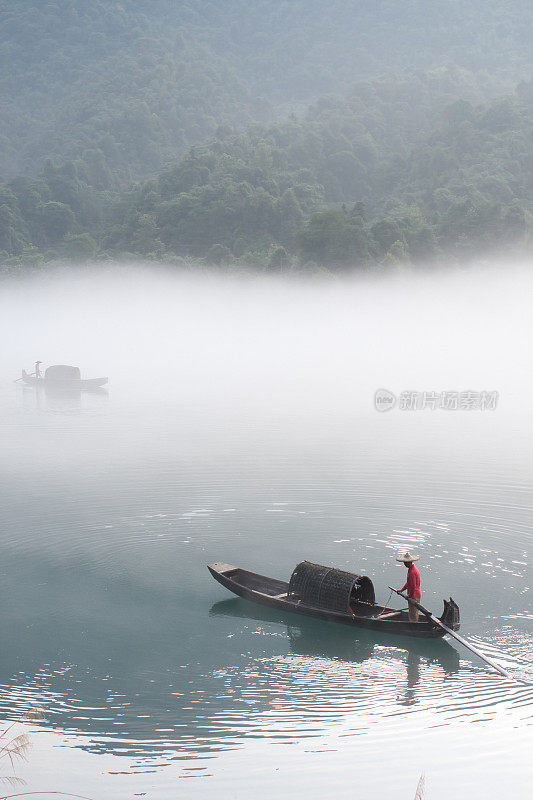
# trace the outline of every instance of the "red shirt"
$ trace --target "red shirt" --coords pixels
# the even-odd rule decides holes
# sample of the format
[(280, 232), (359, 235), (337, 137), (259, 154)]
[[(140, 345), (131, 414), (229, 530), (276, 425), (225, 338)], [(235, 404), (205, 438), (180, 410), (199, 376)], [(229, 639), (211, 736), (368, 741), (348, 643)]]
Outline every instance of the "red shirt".
[(402, 591), (407, 590), (407, 595), (412, 598), (418, 600), (421, 598), (421, 592), (420, 575), (418, 569), (412, 564), (408, 570), (406, 584), (402, 587)]

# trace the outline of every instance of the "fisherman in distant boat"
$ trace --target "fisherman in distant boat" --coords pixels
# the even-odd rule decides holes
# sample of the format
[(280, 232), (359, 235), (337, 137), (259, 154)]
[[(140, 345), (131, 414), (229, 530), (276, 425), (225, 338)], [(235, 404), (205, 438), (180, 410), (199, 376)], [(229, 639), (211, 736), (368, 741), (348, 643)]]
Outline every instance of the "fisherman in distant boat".
[[(397, 556), (396, 561), (404, 563), (408, 570), (406, 583), (399, 591), (407, 590), (407, 597), (420, 602), (421, 596), (421, 589), (420, 574), (417, 568), (414, 566), (414, 562), (419, 560), (419, 555), (411, 555), (408, 551), (402, 556)], [(413, 603), (409, 602), (409, 622), (418, 622), (419, 616), (419, 612), (417, 607)]]
[(36, 361), (35, 366), (35, 377), (38, 379), (42, 378), (42, 374), (40, 369), (41, 361)]

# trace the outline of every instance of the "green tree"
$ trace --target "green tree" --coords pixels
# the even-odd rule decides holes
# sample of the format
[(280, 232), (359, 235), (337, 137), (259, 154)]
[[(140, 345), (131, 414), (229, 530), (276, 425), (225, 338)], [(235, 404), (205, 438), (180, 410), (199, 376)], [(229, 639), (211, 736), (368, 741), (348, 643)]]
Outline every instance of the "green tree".
[(46, 241), (53, 244), (58, 242), (68, 233), (74, 228), (75, 220), (72, 210), (64, 203), (53, 201), (42, 203), (37, 207), (39, 225)]
[(86, 232), (81, 234), (67, 234), (64, 238), (65, 246), (64, 251), (67, 258), (75, 262), (83, 262), (91, 260), (97, 254), (98, 247), (93, 238)]
[(214, 264), (218, 266), (225, 264), (229, 264), (232, 260), (232, 255), (231, 251), (227, 246), (216, 243), (210, 247), (206, 254), (206, 260), (208, 264)]

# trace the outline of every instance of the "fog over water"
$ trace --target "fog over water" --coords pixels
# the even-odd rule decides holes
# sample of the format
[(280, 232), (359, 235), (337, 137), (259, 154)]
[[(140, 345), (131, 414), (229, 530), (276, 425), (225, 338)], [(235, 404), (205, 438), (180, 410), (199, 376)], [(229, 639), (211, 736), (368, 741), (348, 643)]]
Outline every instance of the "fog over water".
[[(44, 704), (47, 718), (32, 728), (34, 746), (28, 763), (17, 769), (31, 790), (53, 789), (95, 796), (166, 798), (178, 787), (188, 797), (220, 796), (294, 797), (295, 790), (316, 798), (332, 788), (379, 797), (413, 797), (420, 772), (427, 773), (429, 799), (457, 796), (528, 797), (532, 778), (533, 645), (531, 587), (533, 470), (532, 265), (499, 264), (471, 270), (314, 278), (178, 273), (159, 267), (98, 267), (4, 280), (0, 285), (0, 355), (3, 650), (0, 662), (0, 708), (5, 718), (18, 719), (29, 706)], [(290, 619), (233, 598), (210, 578), (204, 565), (221, 559), (284, 580), (304, 557), (371, 575), (379, 602), (387, 601), (389, 585), (403, 585), (404, 571), (393, 562), (397, 551), (406, 547), (420, 550), (424, 604), (441, 614), (443, 596), (453, 595), (461, 607), (462, 630), (526, 683), (500, 678), (458, 645), (357, 634), (312, 620)], [(498, 392), (493, 410), (374, 410), (374, 394), (379, 388), (394, 392)], [(13, 382), (36, 361), (80, 366), (84, 377), (110, 376), (106, 392), (64, 397)]]

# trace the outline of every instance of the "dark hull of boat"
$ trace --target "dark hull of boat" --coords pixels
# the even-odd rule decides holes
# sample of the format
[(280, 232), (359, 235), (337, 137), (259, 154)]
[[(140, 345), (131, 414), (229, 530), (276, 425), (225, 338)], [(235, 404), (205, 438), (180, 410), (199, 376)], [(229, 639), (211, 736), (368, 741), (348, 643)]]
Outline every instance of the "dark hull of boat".
[(73, 390), (84, 391), (90, 391), (102, 387), (108, 383), (108, 377), (104, 377), (91, 379), (71, 380), (48, 380), (45, 378), (37, 378), (34, 376), (23, 376), (22, 380), (25, 384), (59, 391), (64, 390), (69, 391)]
[(359, 602), (353, 606), (354, 613), (331, 611), (306, 604), (294, 597), (287, 596), (289, 583), (250, 572), (228, 564), (218, 562), (208, 566), (211, 575), (221, 584), (235, 594), (243, 598), (269, 607), (368, 630), (372, 630), (422, 638), (439, 638), (445, 636), (445, 631), (424, 618), (415, 623), (409, 622), (407, 612), (400, 612), (392, 618), (378, 617), (379, 614), (392, 614), (396, 609)]

